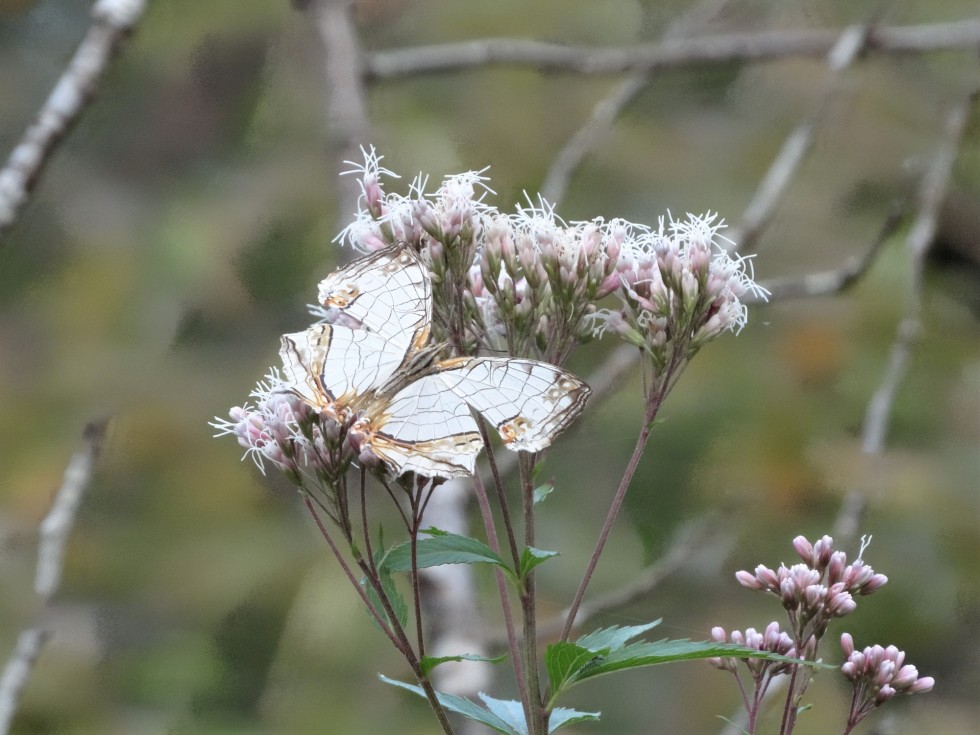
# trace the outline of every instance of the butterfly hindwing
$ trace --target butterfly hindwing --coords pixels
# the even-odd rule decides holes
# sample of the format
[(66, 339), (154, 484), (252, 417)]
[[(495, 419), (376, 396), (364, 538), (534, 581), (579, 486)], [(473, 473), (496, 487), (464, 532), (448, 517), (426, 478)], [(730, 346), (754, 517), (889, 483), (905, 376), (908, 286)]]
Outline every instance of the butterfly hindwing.
[(357, 426), (363, 434), (362, 442), (397, 475), (410, 471), (427, 476), (453, 477), (473, 475), (476, 459), (482, 447), (482, 441), (475, 421), (467, 404), (445, 386), (437, 375), (427, 375), (411, 382), (387, 399), (380, 400), (369, 409)]
[(555, 366), (535, 359), (489, 358), (460, 358), (440, 363), (441, 370), (437, 374), (447, 387), (494, 425), (507, 447), (512, 450), (539, 451), (550, 445), (555, 436), (580, 414), (591, 392), (586, 384), (571, 374)]

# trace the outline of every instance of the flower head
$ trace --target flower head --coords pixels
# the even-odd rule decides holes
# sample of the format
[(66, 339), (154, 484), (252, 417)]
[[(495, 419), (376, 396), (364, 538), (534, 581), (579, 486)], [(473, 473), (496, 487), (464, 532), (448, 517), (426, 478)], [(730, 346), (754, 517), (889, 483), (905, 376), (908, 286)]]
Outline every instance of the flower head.
[(821, 637), (832, 619), (846, 616), (857, 608), (855, 596), (871, 594), (887, 582), (887, 577), (876, 572), (860, 558), (848, 565), (845, 552), (833, 550), (833, 538), (824, 536), (814, 544), (801, 535), (793, 540), (793, 547), (803, 562), (788, 567), (782, 563), (776, 571), (760, 564), (752, 573), (744, 570), (736, 573), (736, 579), (747, 588), (771, 593), (779, 597), (788, 614), (795, 633), (798, 646), (803, 646), (809, 639)]
[(672, 361), (687, 359), (706, 343), (726, 331), (738, 332), (746, 323), (747, 311), (740, 298), (750, 293), (763, 299), (768, 293), (752, 280), (751, 261), (746, 258), (733, 259), (721, 245), (719, 232), (725, 224), (710, 212), (703, 216), (688, 215), (686, 220), (661, 219), (657, 231), (646, 231), (622, 241), (616, 272), (619, 282), (620, 310), (597, 313), (595, 326), (598, 333), (608, 330), (618, 332), (643, 348), (650, 356), (658, 373), (666, 371)]
[(256, 404), (230, 408), (229, 419), (215, 418), (211, 425), (219, 431), (214, 436), (234, 435), (246, 453), (264, 473), (266, 460), (280, 470), (295, 484), (301, 485), (307, 477), (314, 477), (332, 488), (351, 463), (353, 455), (346, 443), (344, 426), (328, 412), (318, 412), (300, 398), (287, 390), (278, 372), (274, 370), (250, 393)]

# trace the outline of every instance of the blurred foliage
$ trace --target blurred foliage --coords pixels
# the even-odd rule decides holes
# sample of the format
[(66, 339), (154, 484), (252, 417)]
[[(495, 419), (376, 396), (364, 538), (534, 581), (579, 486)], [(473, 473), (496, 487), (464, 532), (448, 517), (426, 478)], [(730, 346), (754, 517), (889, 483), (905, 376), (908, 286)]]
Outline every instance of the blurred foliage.
[[(88, 420), (113, 416), (108, 448), (72, 537), (64, 585), (52, 622), (57, 631), (34, 672), (15, 727), (16, 733), (320, 733), (433, 732), (424, 705), (378, 684), (377, 671), (404, 678), (404, 670), (363, 614), (288, 486), (239, 459), (233, 442), (212, 440), (206, 421), (238, 403), (275, 359), (279, 333), (301, 327), (317, 280), (349, 256), (330, 242), (346, 221), (333, 207), (340, 182), (328, 164), (321, 46), (309, 21), (286, 2), (151, 0), (148, 13), (103, 82), (98, 98), (56, 153), (23, 216), (0, 250), (0, 639), (5, 652), (35, 611), (30, 586), (37, 525)], [(781, 612), (735, 584), (733, 571), (791, 559), (791, 537), (827, 533), (845, 492), (859, 488), (872, 501), (862, 529), (876, 538), (865, 558), (892, 581), (846, 622), (859, 645), (897, 643), (921, 671), (938, 679), (937, 692), (893, 707), (895, 732), (973, 733), (978, 715), (980, 352), (980, 258), (962, 244), (980, 242), (980, 121), (974, 110), (926, 284), (923, 334), (894, 407), (885, 456), (862, 456), (858, 434), (908, 297), (908, 265), (901, 238), (890, 244), (865, 280), (845, 295), (754, 308), (744, 334), (712, 344), (691, 366), (665, 408), (608, 555), (594, 590), (616, 586), (658, 556), (683, 520), (724, 508), (738, 542), (730, 556), (683, 571), (655, 594), (604, 621), (624, 625), (663, 616), (665, 636), (707, 638), (711, 625), (762, 627)], [(665, 212), (716, 210), (736, 221), (787, 133), (817, 103), (825, 72), (818, 60), (788, 60), (756, 65), (696, 68), (657, 74), (578, 173), (559, 211), (567, 219), (618, 216), (649, 223)], [(938, 146), (945, 112), (978, 81), (975, 54), (867, 58), (846, 74), (847, 90), (824, 119), (816, 146), (758, 248), (756, 271), (762, 278), (834, 267), (870, 244), (890, 202)], [(537, 189), (557, 151), (619, 80), (490, 68), (379, 83), (369, 91), (375, 143), (396, 172), (444, 174), (490, 166), (496, 204), (505, 211)], [(355, 9), (365, 48), (381, 49), (495, 35), (609, 46), (655, 39), (690, 3), (622, 0), (607, 3), (362, 0)], [(637, 384), (633, 380), (563, 440), (547, 462), (558, 488), (542, 507), (541, 546), (563, 551), (542, 578), (543, 608), (557, 610), (569, 599), (637, 430)], [(88, 24), (89, 0), (0, 0), (0, 153), (6, 155), (47, 95)], [(579, 732), (713, 733), (737, 703), (727, 677), (693, 662), (582, 688), (573, 707), (604, 711), (604, 723)], [(843, 26), (865, 19), (863, 3), (744, 0), (707, 25), (706, 31)], [(955, 21), (976, 14), (976, 2), (910, 0), (881, 6), (883, 23)], [(822, 676), (800, 732), (829, 732), (839, 724), (844, 691)], [(584, 349), (573, 368), (586, 376), (611, 344)]]

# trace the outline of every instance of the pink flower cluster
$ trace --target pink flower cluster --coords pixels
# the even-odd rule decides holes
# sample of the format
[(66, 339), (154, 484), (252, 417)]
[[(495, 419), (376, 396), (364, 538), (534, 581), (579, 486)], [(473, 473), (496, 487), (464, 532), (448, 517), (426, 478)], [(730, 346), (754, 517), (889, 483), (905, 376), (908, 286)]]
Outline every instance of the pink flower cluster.
[(833, 550), (833, 539), (826, 535), (812, 545), (804, 536), (797, 536), (792, 543), (803, 562), (789, 567), (782, 563), (775, 571), (763, 565), (757, 566), (754, 572), (738, 571), (735, 578), (746, 588), (769, 592), (778, 596), (787, 612), (800, 642), (805, 643), (812, 637), (820, 637), (831, 619), (842, 617), (854, 611), (857, 604), (853, 596), (870, 594), (888, 582), (886, 575), (878, 574), (860, 558), (848, 565), (845, 552)]
[(293, 484), (302, 485), (305, 477), (311, 476), (332, 488), (350, 465), (354, 455), (347, 443), (343, 439), (343, 427), (325, 412), (320, 413), (297, 396), (285, 390), (277, 373), (273, 372), (266, 381), (259, 384), (251, 393), (256, 405), (235, 406), (229, 410), (229, 420), (217, 418), (210, 424), (219, 431), (215, 436), (232, 435), (246, 451), (245, 456), (250, 457), (264, 473), (266, 460), (286, 475)]
[[(381, 179), (395, 174), (379, 165), (381, 158), (371, 148), (350, 172), (359, 176), (362, 193), (356, 218), (337, 238), (364, 252), (404, 241), (413, 245), (433, 274), (433, 334), (463, 353), (504, 350), (513, 357), (533, 357), (561, 365), (578, 343), (611, 331), (650, 353), (660, 374), (680, 365), (704, 344), (725, 331), (739, 331), (746, 322), (746, 308), (740, 299), (748, 293), (764, 299), (766, 292), (753, 282), (748, 260), (731, 258), (717, 233), (725, 225), (712, 214), (660, 222), (656, 231), (620, 219), (564, 223), (544, 200), (505, 215), (483, 201), (490, 189), (481, 171), (448, 176), (434, 192), (426, 192), (427, 178), (419, 176), (410, 185), (408, 195), (384, 192)], [(623, 305), (617, 310), (598, 310), (598, 300), (617, 292)]]
[(619, 310), (599, 312), (596, 316), (596, 332), (612, 331), (651, 355), (658, 372), (663, 373), (692, 356), (699, 348), (725, 331), (739, 332), (746, 322), (747, 311), (740, 299), (748, 293), (763, 299), (768, 293), (753, 281), (747, 258), (733, 259), (720, 241), (724, 239), (718, 233), (725, 226), (713, 213), (702, 217), (689, 214), (685, 220), (661, 219), (658, 230), (645, 232), (623, 243), (616, 269), (622, 306)]
[(933, 677), (919, 677), (917, 667), (905, 663), (905, 653), (892, 645), (885, 647), (878, 645), (869, 646), (860, 651), (856, 651), (851, 634), (844, 633), (841, 637), (841, 647), (848, 660), (841, 666), (841, 671), (852, 684), (854, 690), (848, 726), (852, 727), (874, 709), (898, 694), (915, 694), (930, 692), (936, 683)]
[[(790, 658), (796, 658), (796, 649), (793, 639), (785, 632), (781, 630), (778, 622), (772, 621), (761, 634), (753, 628), (746, 629), (744, 633), (735, 629), (727, 636), (725, 629), (719, 626), (712, 628), (711, 633), (712, 640), (719, 642), (728, 642), (762, 651), (773, 653)], [(744, 660), (753, 677), (758, 681), (764, 676), (774, 676), (785, 672), (790, 664), (783, 662), (749, 658)], [(736, 667), (734, 658), (708, 658), (707, 662), (720, 669), (735, 672)]]

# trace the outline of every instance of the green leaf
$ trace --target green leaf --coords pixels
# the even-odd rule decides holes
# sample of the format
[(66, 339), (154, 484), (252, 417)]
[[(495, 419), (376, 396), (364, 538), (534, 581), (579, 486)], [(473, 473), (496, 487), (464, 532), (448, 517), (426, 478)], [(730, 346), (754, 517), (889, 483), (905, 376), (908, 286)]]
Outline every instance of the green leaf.
[(424, 656), (420, 662), (423, 675), (427, 675), (437, 666), (443, 663), (450, 662), (471, 661), (477, 661), (495, 664), (503, 661), (508, 657), (505, 655), (494, 657), (487, 657), (474, 654), (460, 654), (440, 657)]
[(613, 651), (621, 648), (630, 640), (660, 624), (661, 618), (650, 623), (633, 626), (612, 626), (608, 628), (599, 629), (578, 639), (576, 643), (584, 648), (595, 649), (607, 648)]
[(519, 576), (521, 580), (525, 580), (529, 572), (539, 565), (552, 558), (558, 555), (558, 552), (541, 550), (533, 547), (525, 547), (521, 554)]
[(553, 733), (566, 726), (587, 721), (598, 721), (601, 713), (597, 712), (582, 712), (567, 708), (555, 708), (552, 712), (549, 721), (549, 734)]
[(665, 640), (655, 642), (642, 642), (628, 645), (611, 652), (606, 656), (578, 672), (569, 684), (621, 670), (686, 660), (694, 660), (720, 656), (732, 656), (781, 661), (799, 661), (774, 654), (732, 644), (708, 641), (696, 642), (685, 640)]
[[(462, 697), (445, 693), (437, 692), (436, 697), (440, 704), (449, 711), (456, 713), (485, 725), (503, 735), (527, 735), (526, 725), (523, 729), (518, 729), (486, 708)], [(399, 687), (426, 698), (424, 690), (420, 687), (388, 678), (383, 675), (379, 675), (383, 682)]]
[(538, 504), (545, 500), (550, 493), (554, 490), (554, 486), (553, 481), (549, 481), (535, 488), (534, 488), (532, 496), (533, 504)]
[[(402, 595), (391, 576), (390, 571), (382, 564), (377, 564), (378, 571), (382, 589), (392, 608), (400, 625), (406, 626), (408, 618), (408, 607)], [(362, 577), (360, 581), (373, 607), (388, 619), (390, 618), (381, 602), (381, 599), (374, 587), (368, 583), (366, 578)]]
[[(503, 559), (482, 542), (469, 537), (443, 532), (436, 529), (427, 529), (426, 533), (438, 532), (434, 536), (418, 539), (416, 553), (418, 568), (426, 568), (448, 564), (461, 564), (487, 563), (499, 566), (512, 575), (512, 571), (507, 566)], [(401, 572), (411, 571), (412, 565), (411, 543), (405, 543), (392, 548), (385, 559), (385, 564), (390, 571)]]
[(551, 700), (552, 704), (561, 692), (568, 688), (583, 672), (600, 660), (608, 653), (608, 649), (589, 649), (570, 642), (560, 642), (547, 646), (545, 654), (545, 662), (552, 688), (553, 694)]
[(496, 699), (484, 693), (481, 692), (477, 694), (483, 702), (487, 705), (487, 709), (496, 716), (505, 722), (516, 731), (527, 735), (528, 730), (522, 705), (520, 701), (512, 700), (502, 700)]

